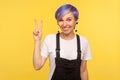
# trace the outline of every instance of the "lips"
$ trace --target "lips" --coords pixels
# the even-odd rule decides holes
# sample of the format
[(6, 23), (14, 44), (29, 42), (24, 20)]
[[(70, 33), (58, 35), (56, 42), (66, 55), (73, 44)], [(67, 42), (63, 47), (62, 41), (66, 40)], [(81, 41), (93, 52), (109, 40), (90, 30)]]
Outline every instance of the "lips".
[(61, 28), (65, 31), (69, 30), (69, 28)]

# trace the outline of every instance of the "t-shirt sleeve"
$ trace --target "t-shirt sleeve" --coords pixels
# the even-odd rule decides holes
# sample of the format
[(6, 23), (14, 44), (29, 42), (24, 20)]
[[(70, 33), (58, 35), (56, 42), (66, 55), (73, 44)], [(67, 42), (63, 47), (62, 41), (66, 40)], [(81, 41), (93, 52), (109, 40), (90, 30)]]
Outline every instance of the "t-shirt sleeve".
[(84, 47), (83, 51), (82, 60), (91, 60), (92, 58), (91, 53), (90, 46), (87, 39), (86, 41), (85, 39)]
[(48, 41), (47, 37), (46, 37), (43, 42), (41, 46), (41, 56), (46, 57), (47, 58), (49, 54), (48, 49)]

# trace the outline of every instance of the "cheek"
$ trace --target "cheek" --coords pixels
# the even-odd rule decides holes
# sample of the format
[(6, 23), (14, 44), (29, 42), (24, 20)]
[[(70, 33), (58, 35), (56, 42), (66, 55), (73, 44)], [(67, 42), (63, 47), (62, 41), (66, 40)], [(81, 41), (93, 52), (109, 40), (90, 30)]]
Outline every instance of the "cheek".
[(77, 23), (73, 22), (68, 25), (70, 25), (74, 27), (76, 24)]
[(57, 22), (58, 27), (59, 26), (62, 26), (62, 22)]

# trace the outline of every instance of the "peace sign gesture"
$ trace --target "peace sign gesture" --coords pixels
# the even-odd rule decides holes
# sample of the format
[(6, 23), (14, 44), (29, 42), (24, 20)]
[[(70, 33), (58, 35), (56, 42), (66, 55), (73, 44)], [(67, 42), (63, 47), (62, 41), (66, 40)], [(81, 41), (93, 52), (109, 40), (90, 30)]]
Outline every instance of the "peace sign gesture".
[(42, 35), (42, 28), (43, 24), (42, 26), (42, 21), (40, 21), (40, 26), (38, 26), (38, 24), (36, 20), (34, 20), (36, 27), (33, 33), (34, 40), (37, 41), (41, 39)]

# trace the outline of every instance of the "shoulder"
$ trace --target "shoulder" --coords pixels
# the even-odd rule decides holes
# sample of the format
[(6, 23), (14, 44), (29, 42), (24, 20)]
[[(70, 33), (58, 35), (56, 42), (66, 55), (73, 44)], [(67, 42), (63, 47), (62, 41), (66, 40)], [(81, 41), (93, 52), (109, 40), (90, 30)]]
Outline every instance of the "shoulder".
[(56, 34), (49, 34), (44, 38), (47, 39), (51, 39), (56, 37)]
[(81, 41), (88, 42), (88, 40), (85, 36), (79, 35)]
[(56, 41), (56, 34), (50, 34), (46, 36), (44, 40), (44, 41), (51, 42), (52, 40), (52, 43), (55, 39)]
[(88, 39), (84, 36), (83, 35), (79, 35), (80, 39), (80, 43), (85, 46), (86, 45), (90, 44), (89, 43)]

